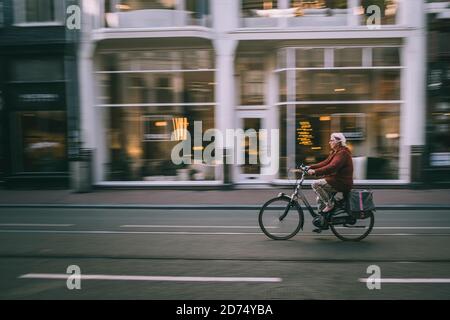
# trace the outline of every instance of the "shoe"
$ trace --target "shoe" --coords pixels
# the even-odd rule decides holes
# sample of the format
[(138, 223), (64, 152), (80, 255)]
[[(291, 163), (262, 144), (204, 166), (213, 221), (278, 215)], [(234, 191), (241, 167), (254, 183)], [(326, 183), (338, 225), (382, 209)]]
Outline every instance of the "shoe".
[(332, 206), (328, 205), (322, 210), (322, 213), (327, 213), (333, 210), (334, 208), (334, 204), (330, 205)]

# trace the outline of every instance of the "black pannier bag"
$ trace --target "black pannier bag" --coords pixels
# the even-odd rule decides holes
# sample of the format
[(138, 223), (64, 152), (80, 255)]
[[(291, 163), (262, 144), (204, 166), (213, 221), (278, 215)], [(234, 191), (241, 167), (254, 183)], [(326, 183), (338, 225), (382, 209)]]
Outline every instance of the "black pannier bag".
[(375, 206), (373, 200), (373, 195), (372, 191), (366, 190), (353, 190), (348, 194), (347, 203), (347, 209), (350, 215), (351, 215), (355, 218), (360, 219), (364, 219), (369, 217), (370, 212), (375, 211)]

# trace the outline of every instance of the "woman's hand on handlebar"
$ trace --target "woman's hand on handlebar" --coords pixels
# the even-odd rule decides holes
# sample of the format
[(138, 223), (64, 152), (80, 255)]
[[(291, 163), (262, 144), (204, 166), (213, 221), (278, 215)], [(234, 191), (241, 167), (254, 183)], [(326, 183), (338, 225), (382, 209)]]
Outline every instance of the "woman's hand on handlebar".
[(309, 175), (311, 175), (315, 174), (315, 171), (311, 169), (310, 170), (310, 166), (306, 166), (302, 164), (296, 167), (298, 168), (298, 169), (305, 173)]

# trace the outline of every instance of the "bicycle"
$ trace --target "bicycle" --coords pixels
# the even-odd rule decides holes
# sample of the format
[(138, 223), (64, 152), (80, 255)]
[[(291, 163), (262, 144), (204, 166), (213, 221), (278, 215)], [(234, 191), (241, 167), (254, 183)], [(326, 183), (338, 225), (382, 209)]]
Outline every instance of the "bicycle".
[(330, 228), (334, 235), (342, 241), (359, 241), (365, 238), (369, 235), (373, 228), (375, 222), (373, 211), (366, 212), (363, 219), (356, 217), (347, 211), (346, 200), (346, 196), (339, 200), (335, 199), (336, 194), (332, 195), (335, 202), (334, 209), (325, 214), (316, 213), (307, 200), (302, 191), (302, 186), (309, 167), (302, 165), (298, 166), (295, 172), (301, 172), (301, 179), (297, 178), (294, 191), (291, 196), (281, 193), (276, 197), (266, 202), (260, 210), (258, 219), (259, 225), (265, 235), (274, 240), (286, 240), (295, 236), (303, 228), (304, 222), (304, 217), (303, 210), (298, 200), (300, 199), (306, 207), (308, 211), (313, 218), (313, 225), (317, 227), (318, 232)]

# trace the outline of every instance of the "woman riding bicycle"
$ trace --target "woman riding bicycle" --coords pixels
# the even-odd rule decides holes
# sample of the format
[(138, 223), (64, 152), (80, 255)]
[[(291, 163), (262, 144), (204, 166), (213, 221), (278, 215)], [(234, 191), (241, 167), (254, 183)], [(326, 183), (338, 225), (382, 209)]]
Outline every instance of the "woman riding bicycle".
[(346, 193), (351, 191), (353, 184), (353, 167), (351, 151), (346, 146), (346, 137), (341, 133), (332, 133), (329, 143), (332, 150), (327, 158), (321, 162), (310, 166), (308, 173), (310, 175), (314, 175), (322, 178), (313, 181), (312, 187), (318, 196), (318, 208), (323, 208), (321, 212), (326, 213), (334, 209), (334, 204), (332, 195), (338, 192)]

